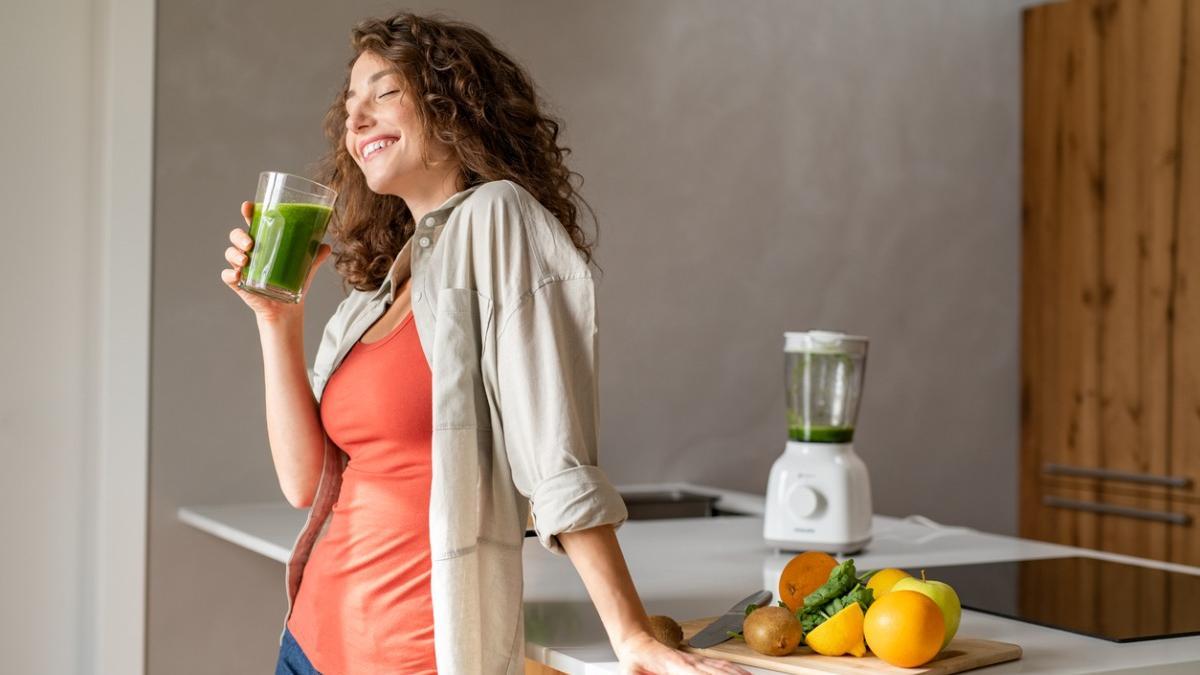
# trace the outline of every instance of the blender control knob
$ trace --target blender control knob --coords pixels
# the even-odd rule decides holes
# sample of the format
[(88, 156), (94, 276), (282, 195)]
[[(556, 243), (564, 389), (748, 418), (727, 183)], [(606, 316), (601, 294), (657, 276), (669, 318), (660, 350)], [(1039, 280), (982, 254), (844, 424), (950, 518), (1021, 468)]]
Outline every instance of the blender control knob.
[(801, 519), (810, 517), (817, 511), (820, 501), (819, 493), (807, 485), (795, 484), (788, 490), (786, 502), (788, 510), (794, 518)]

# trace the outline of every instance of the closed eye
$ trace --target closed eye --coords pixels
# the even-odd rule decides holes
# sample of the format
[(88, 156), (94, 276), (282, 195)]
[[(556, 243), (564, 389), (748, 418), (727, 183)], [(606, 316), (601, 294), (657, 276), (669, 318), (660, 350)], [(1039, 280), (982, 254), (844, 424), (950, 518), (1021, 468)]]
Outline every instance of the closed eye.
[(377, 98), (378, 99), (382, 99), (382, 98), (399, 92), (399, 90), (392, 90), (380, 94)]

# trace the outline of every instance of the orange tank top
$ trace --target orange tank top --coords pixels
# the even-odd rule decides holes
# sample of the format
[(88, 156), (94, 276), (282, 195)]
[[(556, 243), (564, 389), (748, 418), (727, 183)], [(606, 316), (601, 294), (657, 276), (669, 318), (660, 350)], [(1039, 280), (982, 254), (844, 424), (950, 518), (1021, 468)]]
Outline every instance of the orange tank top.
[(329, 439), (349, 455), (340, 491), (324, 535), (313, 548), (287, 626), (316, 669), (324, 675), (422, 674), (436, 673), (431, 597), (428, 516), (431, 474), (432, 407), (431, 376), (411, 313), (389, 335), (373, 343), (356, 342), (329, 380), (320, 403), (321, 419)]

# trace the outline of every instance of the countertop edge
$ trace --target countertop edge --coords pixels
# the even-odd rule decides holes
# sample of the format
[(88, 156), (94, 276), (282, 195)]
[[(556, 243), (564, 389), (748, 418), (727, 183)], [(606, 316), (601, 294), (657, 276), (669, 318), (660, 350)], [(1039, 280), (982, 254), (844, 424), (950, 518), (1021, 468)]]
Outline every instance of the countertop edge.
[[(286, 565), (291, 552), (282, 542), (293, 540), (296, 520), (302, 524), (308, 513), (281, 502), (178, 507), (177, 516), (182, 523)], [(1070, 555), (1083, 555), (1200, 575), (1200, 568), (977, 531), (972, 528), (942, 525), (917, 515), (903, 518), (876, 515), (877, 529), (894, 530), (892, 540), (899, 536), (919, 544), (926, 539), (951, 542), (953, 548), (962, 536), (971, 537), (971, 547), (987, 549), (973, 552), (991, 559), (1024, 559)], [(1101, 665), (1084, 659), (1075, 665), (1064, 668), (1060, 662), (1050, 669), (1057, 673), (1159, 673), (1170, 675), (1195, 672), (1200, 660), (1197, 638), (1172, 638), (1164, 643), (1164, 652), (1148, 659), (1146, 654), (1131, 659), (1114, 659)], [(620, 672), (605, 635), (597, 634), (596, 640), (588, 645), (554, 647), (527, 640), (524, 649), (525, 658), (572, 675), (589, 675)], [(716, 506), (722, 512), (762, 517), (763, 496), (681, 482), (617, 485), (624, 492), (682, 490), (719, 496)], [(1073, 642), (1078, 638), (1047, 628), (1024, 626), (1017, 628), (1033, 647), (1040, 647), (1041, 659), (1029, 652), (1024, 660), (988, 668), (997, 675), (1023, 672), (1046, 665), (1046, 648), (1054, 650), (1063, 638)], [(731, 523), (742, 518), (713, 517), (713, 525), (728, 531), (720, 522)], [(1063, 644), (1064, 654), (1071, 654), (1081, 646)], [(1014, 622), (1008, 619), (982, 617), (991, 622)], [(752, 673), (772, 672), (750, 667)], [(743, 536), (754, 536), (743, 528)]]

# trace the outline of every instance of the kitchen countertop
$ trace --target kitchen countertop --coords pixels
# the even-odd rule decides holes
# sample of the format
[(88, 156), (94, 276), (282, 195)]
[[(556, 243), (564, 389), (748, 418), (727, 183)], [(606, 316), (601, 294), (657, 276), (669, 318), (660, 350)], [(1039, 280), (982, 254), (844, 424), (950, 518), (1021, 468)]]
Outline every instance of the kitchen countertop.
[[(295, 508), (282, 501), (179, 507), (177, 517), (184, 523), (279, 562), (286, 564), (292, 545), (306, 522), (308, 510)], [(713, 507), (721, 512), (756, 515), (762, 515), (763, 496), (679, 482), (665, 482), (649, 484), (628, 484), (615, 486), (622, 494), (679, 490), (718, 497)]]
[[(666, 614), (680, 621), (719, 614), (756, 588), (774, 589), (774, 580), (790, 555), (775, 553), (762, 542), (761, 496), (678, 483), (618, 487), (623, 491), (685, 489), (720, 496), (717, 509), (753, 515), (626, 522), (617, 533), (639, 593), (649, 614)], [(1193, 675), (1200, 671), (1200, 636), (1119, 644), (964, 609), (959, 635), (1021, 644), (1025, 654), (1021, 660), (984, 669), (988, 675), (1019, 673), (1152, 673)], [(568, 558), (550, 553), (531, 538), (525, 543), (524, 562), (527, 657), (570, 674), (619, 673), (619, 669), (601, 622)], [(853, 557), (860, 568), (909, 567), (1084, 555), (1197, 574), (1200, 569), (939, 525), (919, 517), (904, 519), (876, 516), (873, 523), (874, 538), (867, 550)], [(177, 514), (183, 522), (283, 563), (308, 513), (282, 503), (182, 507)], [(774, 671), (748, 667), (751, 673), (764, 674)]]

